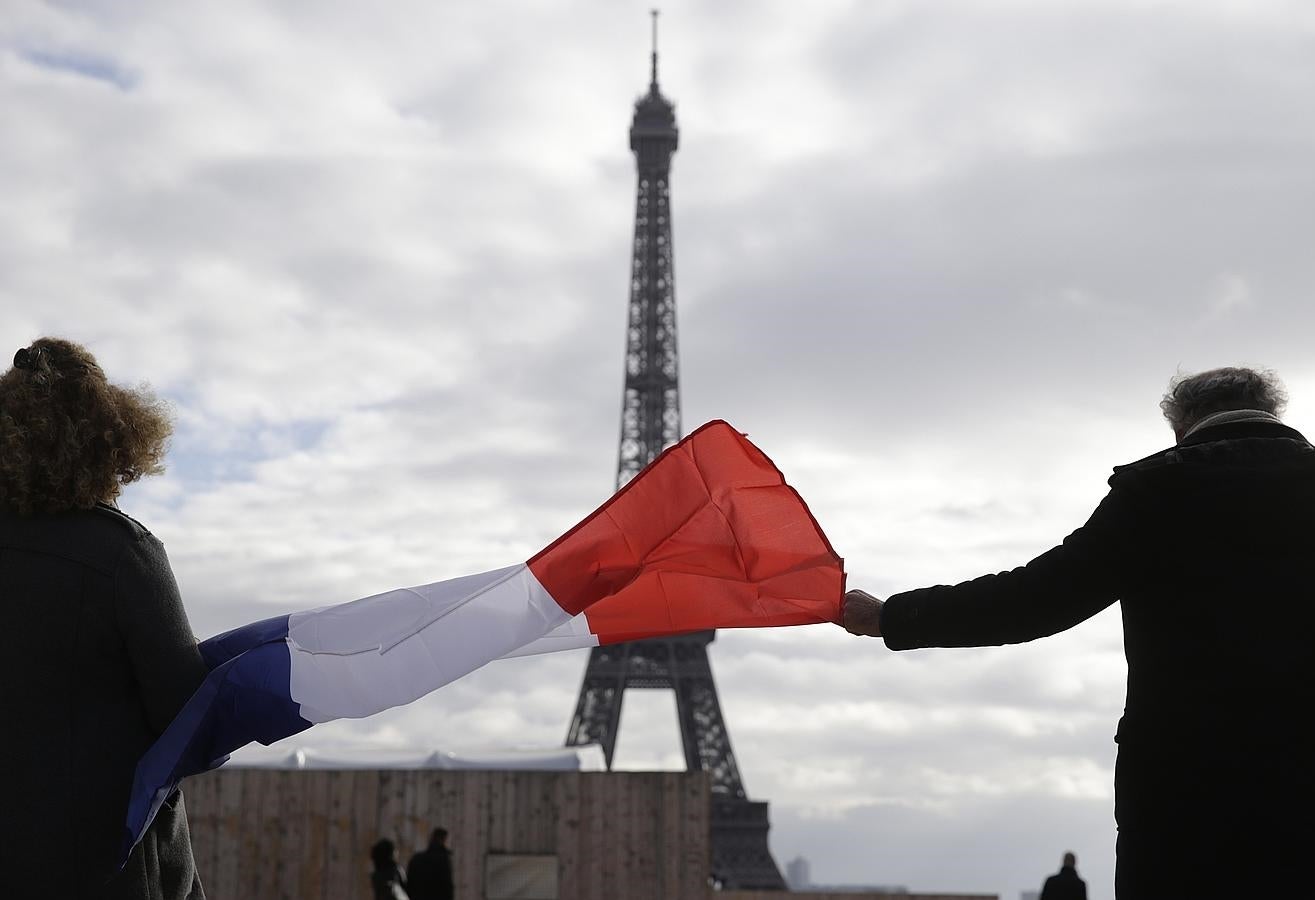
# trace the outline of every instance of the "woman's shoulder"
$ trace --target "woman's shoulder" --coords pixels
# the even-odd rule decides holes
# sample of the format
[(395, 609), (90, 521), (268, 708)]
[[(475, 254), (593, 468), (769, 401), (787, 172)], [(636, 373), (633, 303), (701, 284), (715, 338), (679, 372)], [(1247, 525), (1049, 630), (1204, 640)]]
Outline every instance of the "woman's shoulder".
[(87, 512), (107, 523), (112, 523), (112, 527), (116, 527), (125, 530), (128, 536), (135, 540), (154, 537), (147, 527), (136, 519), (128, 515), (116, 506), (102, 503)]
[(63, 557), (111, 574), (122, 553), (131, 547), (145, 545), (154, 551), (159, 542), (143, 524), (110, 505), (99, 504), (90, 510), (74, 510), (56, 514), (21, 517), (8, 510), (0, 509), (0, 546)]

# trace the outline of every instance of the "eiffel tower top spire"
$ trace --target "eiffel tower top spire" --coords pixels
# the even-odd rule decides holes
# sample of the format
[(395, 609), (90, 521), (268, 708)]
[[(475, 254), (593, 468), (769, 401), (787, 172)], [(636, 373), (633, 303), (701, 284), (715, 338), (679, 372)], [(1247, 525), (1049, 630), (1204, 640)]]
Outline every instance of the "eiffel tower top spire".
[(657, 10), (652, 10), (653, 22), (652, 29), (651, 76), (648, 92), (640, 97), (636, 102), (630, 133), (630, 145), (636, 156), (641, 173), (660, 173), (664, 176), (669, 169), (671, 157), (678, 145), (678, 130), (676, 125), (674, 105), (661, 92), (658, 81)]
[(659, 10), (653, 9), (650, 11), (652, 19), (652, 41), (651, 64), (650, 94), (659, 94), (658, 81), (658, 72), (657, 29)]

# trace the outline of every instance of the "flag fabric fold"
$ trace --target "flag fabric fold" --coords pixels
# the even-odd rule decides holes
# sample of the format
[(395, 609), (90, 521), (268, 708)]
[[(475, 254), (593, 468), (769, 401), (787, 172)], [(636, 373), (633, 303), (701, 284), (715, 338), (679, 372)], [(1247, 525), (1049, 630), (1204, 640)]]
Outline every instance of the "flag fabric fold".
[(266, 745), (324, 721), (367, 716), (412, 701), (498, 658), (720, 628), (805, 624), (839, 620), (844, 583), (843, 565), (801, 498), (762, 452), (724, 421), (709, 422), (664, 453), (587, 518), (527, 562), (488, 572), (384, 593), (343, 604), (268, 619), (217, 636), (200, 644), (210, 675), (137, 766), (125, 829), (124, 860), (180, 779), (221, 765), (231, 752), (255, 740)]
[(843, 583), (842, 564), (804, 502), (766, 455), (725, 422), (712, 422), (672, 448), (616, 495), (625, 501), (606, 505), (529, 561), (529, 567), (554, 596), (579, 596), (583, 601), (570, 620), (508, 654), (518, 656), (711, 629), (838, 622)]

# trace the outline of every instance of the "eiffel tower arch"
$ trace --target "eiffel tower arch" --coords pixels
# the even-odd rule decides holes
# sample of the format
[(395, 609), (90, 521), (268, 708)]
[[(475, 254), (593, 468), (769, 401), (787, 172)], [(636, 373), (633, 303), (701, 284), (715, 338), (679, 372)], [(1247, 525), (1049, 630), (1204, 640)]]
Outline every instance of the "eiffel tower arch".
[[(609, 770), (612, 766), (624, 694), (627, 689), (665, 689), (674, 692), (686, 770), (709, 772), (712, 786), (712, 878), (727, 889), (785, 890), (785, 883), (768, 848), (768, 804), (747, 799), (722, 712), (707, 650), (715, 631), (593, 648), (588, 660), (566, 745), (601, 744)], [(670, 162), (679, 142), (673, 105), (659, 91), (657, 72), (656, 18), (655, 11), (649, 91), (637, 101), (629, 134), (638, 167), (617, 483), (619, 489), (681, 435), (670, 192)]]

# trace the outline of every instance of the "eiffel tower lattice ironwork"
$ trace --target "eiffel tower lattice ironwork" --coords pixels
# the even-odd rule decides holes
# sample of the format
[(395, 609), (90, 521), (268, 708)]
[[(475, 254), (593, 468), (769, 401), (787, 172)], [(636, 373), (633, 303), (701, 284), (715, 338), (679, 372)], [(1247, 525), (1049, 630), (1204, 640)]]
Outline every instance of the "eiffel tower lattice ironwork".
[[(719, 701), (707, 651), (716, 634), (713, 630), (669, 638), (643, 640), (592, 649), (566, 742), (568, 746), (600, 743), (610, 770), (613, 762), (624, 692), (630, 688), (670, 689), (675, 696), (686, 769), (710, 773), (712, 786), (712, 877), (725, 889), (785, 890), (785, 884), (768, 847), (768, 803), (747, 800)], [(638, 168), (636, 205), (617, 483), (618, 489), (681, 436), (670, 198), (670, 162), (679, 142), (673, 106), (658, 90), (655, 15), (649, 92), (637, 101), (629, 135)]]

